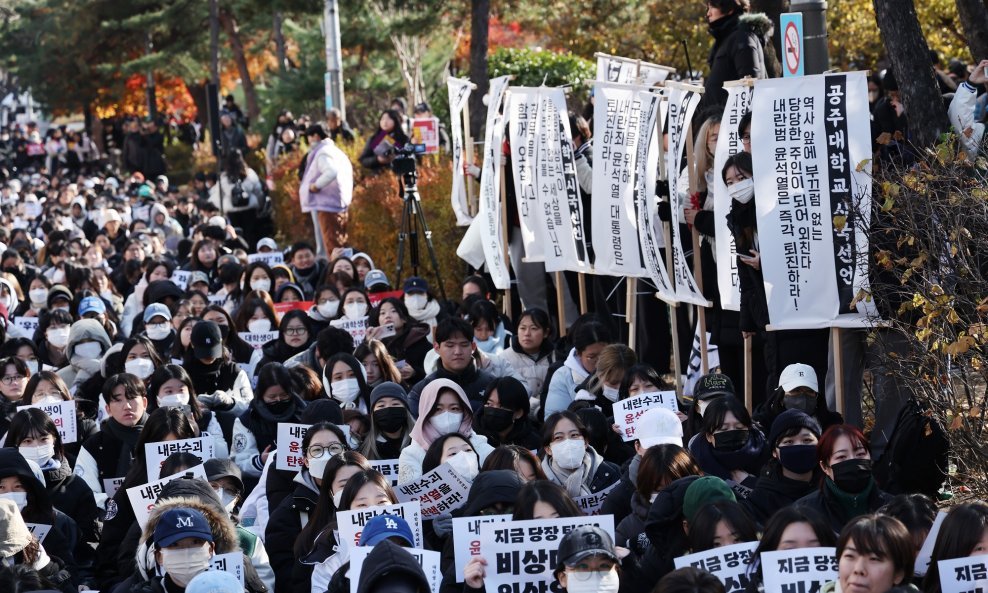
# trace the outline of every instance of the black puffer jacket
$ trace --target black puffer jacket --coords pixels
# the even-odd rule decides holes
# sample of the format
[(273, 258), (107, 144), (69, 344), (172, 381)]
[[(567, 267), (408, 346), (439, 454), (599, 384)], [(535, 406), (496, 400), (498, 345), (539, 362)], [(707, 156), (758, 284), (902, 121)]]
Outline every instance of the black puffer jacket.
[(758, 79), (767, 78), (764, 47), (766, 42), (765, 33), (770, 39), (772, 31), (772, 23), (763, 13), (752, 14), (731, 14), (711, 23), (709, 27), (715, 41), (708, 58), (709, 74), (705, 80), (705, 91), (697, 112), (699, 113), (707, 107), (725, 103), (728, 95), (723, 89), (723, 84), (728, 81), (739, 80), (747, 76)]
[(429, 591), (429, 583), (415, 558), (390, 541), (384, 540), (375, 546), (365, 560), (358, 584), (357, 593), (370, 593), (377, 590), (379, 586), (388, 581), (390, 577), (397, 577), (406, 582), (415, 583), (417, 591)]
[(640, 456), (636, 455), (622, 465), (620, 481), (608, 495), (601, 507), (600, 514), (604, 515), (608, 514), (613, 515), (616, 526), (632, 512), (631, 501), (636, 492), (636, 486), (638, 467), (642, 461)]
[(631, 513), (624, 518), (615, 528), (615, 544), (629, 549), (636, 557), (641, 558), (647, 551), (650, 545), (650, 541), (645, 531), (645, 525), (650, 507), (650, 503), (644, 499), (636, 492), (631, 498), (630, 503)]
[[(294, 544), (303, 527), (302, 514), (309, 515), (314, 511), (319, 494), (306, 483), (298, 483), (292, 495), (284, 499), (271, 514), (265, 533), (265, 540), (271, 566), (275, 574), (275, 593), (291, 593), (293, 589), (293, 572), (299, 563), (294, 554)], [(308, 564), (307, 569), (311, 575), (312, 566)]]
[(791, 505), (802, 498), (811, 494), (819, 488), (819, 476), (815, 475), (811, 482), (804, 482), (787, 478), (783, 474), (781, 465), (773, 458), (765, 467), (754, 488), (747, 499), (740, 499), (739, 502), (759, 524), (763, 525), (778, 509)]
[(657, 494), (656, 499), (652, 502), (645, 520), (645, 533), (650, 542), (654, 542), (645, 552), (641, 561), (641, 570), (652, 582), (656, 582), (674, 569), (674, 559), (686, 553), (688, 545), (686, 535), (683, 529), (683, 505), (687, 488), (701, 476), (687, 476), (671, 483)]

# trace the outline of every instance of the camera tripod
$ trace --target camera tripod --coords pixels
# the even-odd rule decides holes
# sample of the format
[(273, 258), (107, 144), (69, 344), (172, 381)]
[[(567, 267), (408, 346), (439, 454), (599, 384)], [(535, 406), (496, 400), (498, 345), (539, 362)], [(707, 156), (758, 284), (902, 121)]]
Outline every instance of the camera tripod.
[(427, 224), (423, 210), (420, 203), (420, 196), (416, 185), (417, 173), (413, 170), (404, 172), (399, 179), (399, 193), (403, 201), (403, 207), (398, 236), (397, 266), (395, 282), (399, 282), (402, 277), (406, 240), (410, 240), (409, 248), (410, 262), (413, 275), (418, 276), (420, 263), (419, 254), (418, 236), (420, 232), (424, 235), (426, 245), (432, 264), (441, 298), (445, 301), (446, 295), (438, 261), (432, 240), (432, 233)]

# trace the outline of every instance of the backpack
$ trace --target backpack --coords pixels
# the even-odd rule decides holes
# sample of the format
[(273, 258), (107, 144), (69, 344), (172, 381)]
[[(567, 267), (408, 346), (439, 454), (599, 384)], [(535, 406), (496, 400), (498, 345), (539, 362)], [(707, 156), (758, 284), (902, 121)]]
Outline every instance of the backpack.
[(899, 414), (892, 435), (882, 456), (875, 465), (874, 475), (883, 490), (891, 494), (922, 493), (936, 500), (938, 492), (946, 479), (950, 446), (945, 430), (932, 416), (927, 406), (911, 397)]
[(235, 208), (243, 208), (248, 206), (250, 202), (250, 197), (244, 189), (242, 185), (242, 180), (238, 179), (234, 184), (231, 190), (231, 205)]

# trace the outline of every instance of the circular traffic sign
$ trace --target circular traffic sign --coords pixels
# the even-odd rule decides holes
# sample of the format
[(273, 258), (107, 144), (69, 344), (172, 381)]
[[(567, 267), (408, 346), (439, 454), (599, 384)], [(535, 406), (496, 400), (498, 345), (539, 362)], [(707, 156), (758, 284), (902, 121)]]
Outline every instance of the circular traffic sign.
[(789, 73), (794, 75), (798, 73), (801, 57), (801, 45), (797, 28), (795, 22), (789, 22), (786, 28), (784, 38), (784, 57)]

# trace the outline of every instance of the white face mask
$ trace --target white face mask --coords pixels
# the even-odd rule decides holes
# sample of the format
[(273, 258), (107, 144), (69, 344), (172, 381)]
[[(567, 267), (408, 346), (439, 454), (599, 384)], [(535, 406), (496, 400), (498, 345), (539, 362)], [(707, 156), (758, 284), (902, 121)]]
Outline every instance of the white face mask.
[(42, 306), (46, 305), (49, 292), (48, 288), (38, 288), (29, 290), (29, 297), (32, 304), (36, 304)]
[(443, 412), (436, 414), (429, 418), (431, 425), (442, 435), (458, 431), (463, 420), (463, 413)]
[(271, 327), (271, 322), (268, 318), (258, 319), (252, 320), (248, 322), (248, 331), (252, 333), (265, 333), (270, 331)]
[(61, 403), (64, 400), (60, 397), (55, 395), (47, 396), (43, 398), (33, 399), (32, 404), (37, 406), (41, 406)]
[(237, 500), (237, 496), (230, 492), (228, 492), (223, 488), (221, 487), (215, 490), (224, 507), (228, 512), (232, 512), (235, 507)]
[(406, 294), (404, 298), (405, 305), (409, 309), (421, 310), (427, 306), (428, 298), (426, 294)]
[(39, 370), (39, 362), (36, 360), (29, 360), (25, 362), (27, 366), (31, 375), (37, 374)]
[(102, 347), (100, 343), (96, 342), (88, 342), (75, 345), (74, 356), (84, 359), (94, 360), (99, 359), (102, 353)]
[(139, 379), (144, 380), (151, 376), (154, 371), (154, 363), (150, 359), (144, 358), (137, 358), (125, 362), (125, 371), (138, 377)]
[(318, 305), (317, 306), (317, 310), (322, 317), (326, 319), (330, 319), (335, 318), (339, 310), (339, 306), (340, 302), (338, 300), (334, 301), (327, 301)]
[(357, 319), (366, 315), (367, 311), (367, 304), (360, 302), (353, 302), (344, 305), (344, 311), (346, 316), (350, 319)]
[(255, 291), (259, 291), (270, 292), (271, 284), (270, 279), (263, 279), (252, 280), (250, 283), (250, 288)]
[(208, 569), (211, 555), (208, 544), (195, 548), (172, 549), (168, 548), (161, 549), (162, 561), (162, 567), (176, 585), (183, 588), (198, 574)]
[(51, 345), (57, 348), (63, 348), (67, 345), (70, 331), (69, 327), (65, 327), (61, 328), (51, 328), (46, 331), (46, 338)]
[(617, 402), (619, 397), (619, 389), (611, 387), (604, 385), (602, 389), (602, 393), (605, 398), (612, 402)]
[(473, 481), (479, 473), (479, 466), (477, 456), (473, 451), (461, 451), (448, 458), (446, 461), (452, 468), (458, 474), (469, 482)]
[(27, 492), (9, 492), (0, 494), (0, 498), (3, 498), (11, 500), (15, 503), (20, 511), (23, 511), (27, 504)]
[(579, 467), (583, 462), (584, 456), (586, 452), (586, 445), (583, 439), (567, 439), (557, 443), (553, 443), (550, 448), (553, 460), (559, 467), (569, 470), (573, 470)]
[(616, 593), (619, 589), (619, 578), (616, 571), (612, 570), (605, 572), (596, 571), (594, 572), (577, 574), (573, 572), (567, 571), (567, 582), (566, 589), (568, 593)]
[(333, 493), (333, 501), (334, 507), (339, 511), (342, 499), (343, 490), (342, 488), (338, 492)]
[(751, 201), (754, 195), (754, 190), (753, 179), (749, 178), (733, 184), (727, 188), (729, 196), (734, 200), (741, 204), (746, 204)]
[(171, 326), (167, 323), (160, 323), (158, 324), (151, 324), (146, 326), (145, 331), (149, 339), (155, 341), (159, 341), (167, 338), (171, 331)]
[(360, 393), (358, 381), (354, 378), (351, 378), (331, 383), (330, 388), (332, 398), (347, 404), (352, 403)]
[(19, 446), (18, 449), (21, 455), (26, 459), (34, 462), (43, 468), (54, 456), (54, 446), (52, 442), (37, 446)]
[(158, 396), (158, 403), (159, 407), (172, 407), (188, 405), (191, 396), (185, 392), (180, 392), (182, 393), (161, 395)]
[(322, 456), (317, 458), (309, 458), (308, 462), (309, 464), (309, 472), (312, 477), (321, 480), (325, 472), (325, 469), (332, 456), (328, 451), (324, 451)]

